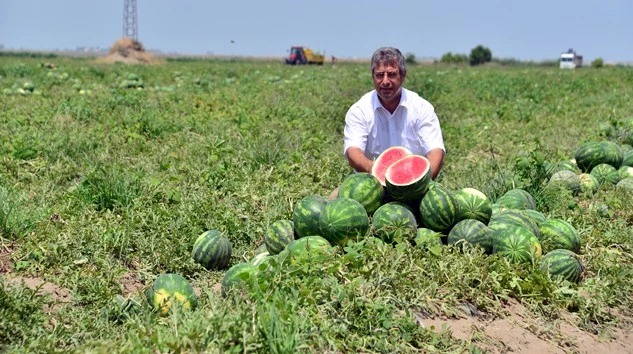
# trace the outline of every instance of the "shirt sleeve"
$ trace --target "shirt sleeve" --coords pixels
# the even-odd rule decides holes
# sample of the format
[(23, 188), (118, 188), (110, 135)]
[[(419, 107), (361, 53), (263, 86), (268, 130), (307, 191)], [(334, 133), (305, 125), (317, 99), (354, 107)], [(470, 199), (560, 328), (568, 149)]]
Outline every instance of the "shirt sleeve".
[(422, 116), (419, 122), (419, 128), (418, 133), (424, 149), (425, 154), (434, 149), (441, 149), (445, 152), (446, 150), (444, 144), (440, 123), (432, 105), (431, 106), (423, 110)]
[(356, 106), (349, 109), (346, 115), (344, 133), (344, 155), (347, 159), (347, 150), (351, 147), (357, 147), (364, 151), (366, 147), (368, 134), (367, 127), (364, 121), (362, 112), (360, 108)]

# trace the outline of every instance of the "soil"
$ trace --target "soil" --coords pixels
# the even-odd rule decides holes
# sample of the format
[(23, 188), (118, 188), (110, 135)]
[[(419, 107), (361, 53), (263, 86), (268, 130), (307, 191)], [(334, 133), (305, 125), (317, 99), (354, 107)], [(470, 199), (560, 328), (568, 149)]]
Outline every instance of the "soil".
[(604, 339), (575, 327), (571, 323), (571, 319), (558, 321), (551, 323), (543, 323), (529, 315), (528, 311), (519, 303), (513, 302), (505, 308), (506, 316), (487, 320), (481, 318), (466, 316), (456, 319), (437, 318), (417, 320), (423, 326), (439, 332), (445, 329), (451, 332), (454, 337), (471, 342), (481, 349), (494, 353), (505, 353), (509, 352), (520, 353), (606, 353), (612, 354), (621, 353), (633, 353), (633, 346), (631, 329), (625, 330), (616, 328), (611, 331), (611, 338)]

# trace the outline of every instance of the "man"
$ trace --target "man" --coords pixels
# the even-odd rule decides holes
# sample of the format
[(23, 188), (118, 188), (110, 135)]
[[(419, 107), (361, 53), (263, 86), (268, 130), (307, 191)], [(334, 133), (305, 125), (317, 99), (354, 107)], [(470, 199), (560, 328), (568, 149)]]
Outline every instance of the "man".
[(381, 47), (374, 52), (371, 62), (371, 71), (375, 89), (361, 97), (347, 112), (344, 134), (344, 154), (350, 165), (358, 172), (371, 172), (374, 160), (386, 149), (393, 146), (404, 146), (415, 154), (426, 156), (430, 163), (432, 180), (437, 177), (443, 165), (445, 150), (439, 121), (431, 104), (416, 93), (402, 87), (406, 77), (406, 65), (404, 56), (398, 49), (390, 47)]

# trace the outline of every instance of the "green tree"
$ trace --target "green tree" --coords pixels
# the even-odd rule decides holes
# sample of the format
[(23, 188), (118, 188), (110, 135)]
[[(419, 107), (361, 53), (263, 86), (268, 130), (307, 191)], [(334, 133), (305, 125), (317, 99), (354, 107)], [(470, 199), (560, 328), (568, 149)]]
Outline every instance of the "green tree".
[(415, 64), (416, 62), (416, 58), (414, 53), (410, 53), (410, 52), (406, 54), (405, 58), (405, 62), (408, 64)]
[(464, 54), (462, 54), (447, 52), (441, 57), (440, 62), (442, 63), (455, 64), (459, 64), (468, 62), (468, 56)]
[(489, 48), (485, 47), (481, 45), (479, 45), (472, 49), (469, 57), (470, 65), (479, 65), (488, 62), (492, 61), (492, 54)]
[(591, 66), (594, 68), (602, 68), (604, 66), (604, 62), (602, 58), (598, 57), (591, 62)]

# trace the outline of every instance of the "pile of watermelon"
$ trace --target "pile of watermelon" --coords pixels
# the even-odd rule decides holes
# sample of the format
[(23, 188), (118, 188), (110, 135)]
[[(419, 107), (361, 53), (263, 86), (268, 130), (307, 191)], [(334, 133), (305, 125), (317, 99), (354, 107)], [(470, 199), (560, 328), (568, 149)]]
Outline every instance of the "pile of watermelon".
[(577, 149), (573, 160), (566, 162), (560, 162), (553, 164), (548, 164), (547, 169), (551, 173), (550, 184), (556, 184), (560, 185), (576, 194), (580, 192), (585, 193), (596, 193), (601, 186), (612, 185), (616, 188), (626, 191), (633, 191), (633, 149), (624, 149), (614, 142), (607, 140), (582, 143)]

